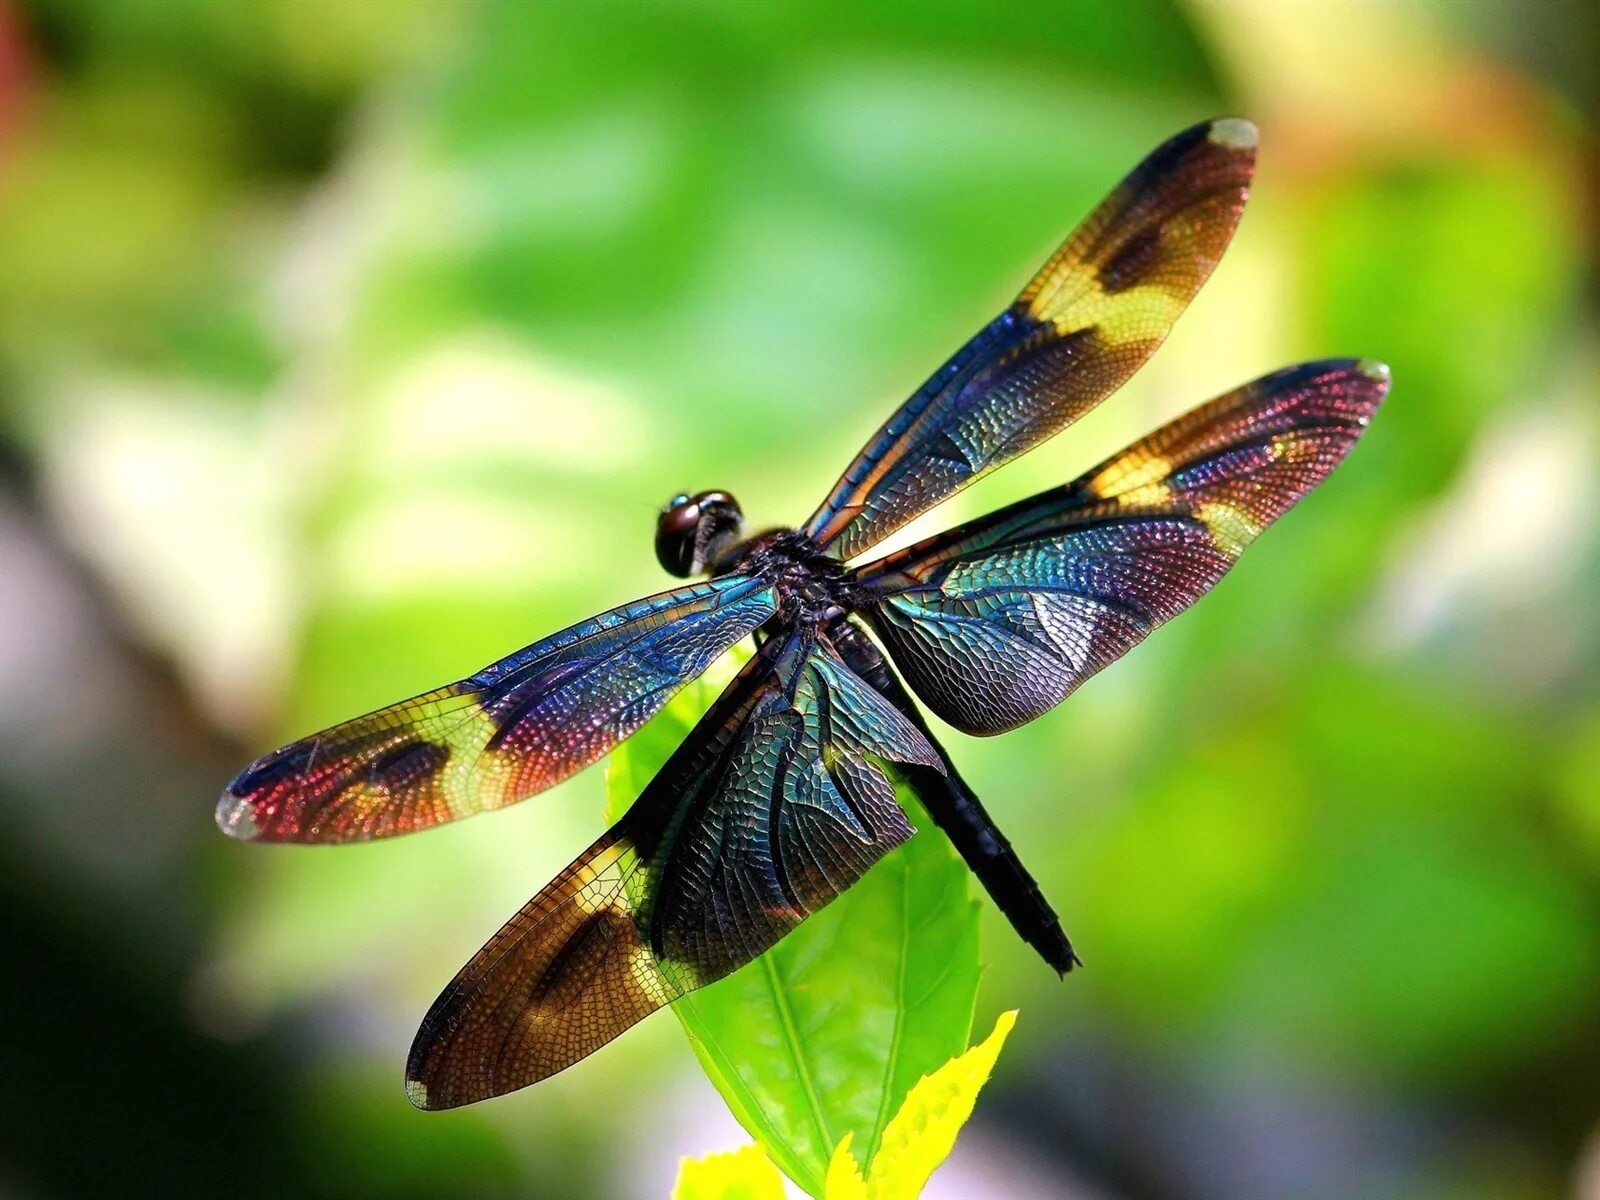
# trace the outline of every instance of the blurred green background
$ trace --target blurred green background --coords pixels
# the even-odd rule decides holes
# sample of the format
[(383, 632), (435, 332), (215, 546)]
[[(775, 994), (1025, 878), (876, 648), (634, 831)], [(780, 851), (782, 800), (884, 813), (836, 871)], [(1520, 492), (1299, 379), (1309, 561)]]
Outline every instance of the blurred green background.
[(1359, 353), (1393, 364), (1394, 393), (1348, 464), (1252, 552), (1216, 593), (1044, 720), (1003, 739), (947, 742), (1053, 899), (1089, 967), (1062, 985), (992, 918), (978, 1028), (1015, 1005), (1023, 1019), (934, 1195), (1209, 1200), (1296, 1197), (1600, 1197), (1600, 335), (1594, 265), (1600, 51), (1593, 8), (1574, 3), (735, 4), (532, 5), (411, 0), (13, 0), (0, 4), (0, 1115), (0, 1195), (666, 1196), (677, 1158), (742, 1141), (670, 1019), (656, 1018), (554, 1082), (466, 1112), (422, 1116), (405, 1104), (399, 1073), (417, 1018), (462, 961), (600, 828), (599, 771), (514, 810), (407, 840), (327, 851), (232, 845), (212, 827), (213, 797), (240, 764), (284, 738), (465, 674), (526, 641), (663, 584), (649, 547), (656, 505), (678, 488), (728, 487), (758, 525), (801, 520), (887, 411), (1009, 298), (1077, 219), (1162, 137), (1222, 111), (1250, 115), (1264, 132), (1254, 199), (1230, 254), (1161, 353), (1119, 396), (1063, 437), (946, 505), (940, 526), (1059, 482), (1176, 412), (1298, 358)]

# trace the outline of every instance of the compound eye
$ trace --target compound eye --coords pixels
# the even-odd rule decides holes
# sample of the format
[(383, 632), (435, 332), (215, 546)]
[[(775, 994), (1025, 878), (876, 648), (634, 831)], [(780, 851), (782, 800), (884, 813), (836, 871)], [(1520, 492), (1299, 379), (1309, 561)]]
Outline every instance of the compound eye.
[(738, 503), (730, 493), (721, 490), (703, 491), (692, 498), (702, 511), (717, 510), (736, 521), (743, 520)]
[(679, 495), (658, 519), (655, 544), (658, 560), (664, 569), (675, 577), (686, 578), (692, 573), (697, 534), (701, 513), (701, 506), (686, 495)]

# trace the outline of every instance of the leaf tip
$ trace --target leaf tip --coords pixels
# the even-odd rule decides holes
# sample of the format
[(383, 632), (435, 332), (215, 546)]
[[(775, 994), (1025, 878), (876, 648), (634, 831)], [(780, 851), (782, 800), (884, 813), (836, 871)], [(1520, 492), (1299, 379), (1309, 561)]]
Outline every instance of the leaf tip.
[(861, 1169), (850, 1148), (853, 1138), (853, 1131), (846, 1131), (837, 1145), (829, 1163), (825, 1184), (824, 1194), (827, 1200), (864, 1200), (867, 1194), (865, 1181)]

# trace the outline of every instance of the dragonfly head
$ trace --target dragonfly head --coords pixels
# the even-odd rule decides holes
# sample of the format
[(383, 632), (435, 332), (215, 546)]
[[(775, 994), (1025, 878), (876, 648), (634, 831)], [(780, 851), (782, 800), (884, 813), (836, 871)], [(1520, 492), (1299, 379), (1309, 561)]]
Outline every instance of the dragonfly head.
[(692, 496), (685, 492), (677, 494), (664, 506), (658, 519), (655, 541), (656, 554), (663, 568), (672, 575), (683, 578), (702, 572), (718, 552), (743, 534), (743, 516), (737, 502), (730, 494), (722, 491), (706, 491)]

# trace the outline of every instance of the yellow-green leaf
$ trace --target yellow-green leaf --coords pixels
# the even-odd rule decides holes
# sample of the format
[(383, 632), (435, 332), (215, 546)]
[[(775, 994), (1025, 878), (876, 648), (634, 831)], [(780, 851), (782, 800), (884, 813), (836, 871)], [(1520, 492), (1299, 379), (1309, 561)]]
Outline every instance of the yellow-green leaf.
[(853, 1133), (847, 1131), (841, 1139), (829, 1164), (825, 1187), (825, 1200), (867, 1200), (867, 1186), (851, 1148)]
[(973, 1111), (977, 1095), (988, 1078), (1008, 1034), (1015, 1024), (1015, 1010), (1002, 1013), (989, 1037), (918, 1081), (884, 1131), (879, 1151), (870, 1164), (865, 1183), (850, 1151), (850, 1134), (841, 1139), (828, 1170), (826, 1200), (915, 1200), (934, 1171), (952, 1151), (957, 1135)]
[(715, 1153), (696, 1159), (685, 1159), (681, 1162), (678, 1177), (671, 1194), (671, 1200), (784, 1200), (783, 1177), (758, 1145), (750, 1145), (735, 1151)]

